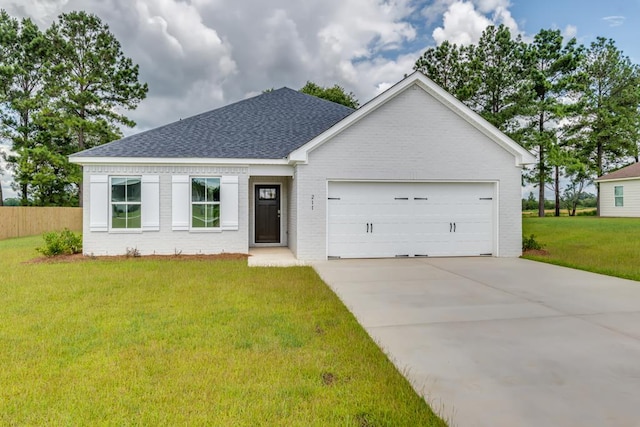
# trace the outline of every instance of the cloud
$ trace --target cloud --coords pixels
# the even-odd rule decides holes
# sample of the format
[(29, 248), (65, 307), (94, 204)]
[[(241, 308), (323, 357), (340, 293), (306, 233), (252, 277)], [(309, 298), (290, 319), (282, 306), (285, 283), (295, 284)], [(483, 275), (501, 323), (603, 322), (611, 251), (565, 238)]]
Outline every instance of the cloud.
[(562, 32), (563, 37), (567, 39), (570, 39), (576, 36), (578, 31), (577, 32), (577, 27), (574, 25), (567, 25), (563, 31)]
[(429, 38), (418, 33), (443, 19), (432, 35), (437, 44), (446, 39), (463, 44), (476, 42), (487, 25), (503, 23), (516, 31), (518, 26), (511, 16), (509, 0), (432, 0), (425, 6), (413, 0), (308, 0), (304, 2), (246, 0), (9, 0), (7, 10), (15, 16), (30, 16), (46, 27), (62, 12), (85, 10), (101, 17), (121, 43), (124, 53), (140, 66), (140, 79), (149, 84), (149, 95), (129, 116), (139, 124), (132, 130), (123, 130), (127, 134), (164, 124), (256, 94), (267, 88), (287, 86), (298, 89), (309, 79), (321, 85), (338, 84), (355, 93), (360, 102), (364, 103), (411, 72), (416, 59), (427, 46)]
[(477, 42), (485, 28), (493, 23), (485, 15), (479, 12), (471, 2), (457, 1), (449, 6), (446, 12), (444, 13), (443, 26), (437, 28), (433, 31), (432, 35), (437, 44), (440, 44), (447, 39), (449, 42), (461, 45), (468, 45)]
[(626, 18), (623, 16), (615, 15), (617, 16), (608, 16), (601, 18), (611, 27), (616, 27), (621, 26), (623, 25)]
[[(448, 7), (444, 13), (442, 26), (436, 28), (432, 34), (433, 38), (438, 45), (446, 40), (457, 44), (466, 45), (476, 43), (487, 26), (503, 24), (511, 30), (512, 34), (520, 34), (521, 30), (509, 10), (510, 4), (509, 0), (485, 0), (465, 1), (460, 0), (448, 3)], [(440, 7), (446, 2), (440, 1)]]

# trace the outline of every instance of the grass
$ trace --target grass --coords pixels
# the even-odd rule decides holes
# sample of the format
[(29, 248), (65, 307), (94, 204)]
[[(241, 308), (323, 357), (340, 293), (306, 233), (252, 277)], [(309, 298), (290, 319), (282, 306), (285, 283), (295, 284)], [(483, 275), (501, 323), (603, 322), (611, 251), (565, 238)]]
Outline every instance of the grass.
[(545, 218), (523, 218), (523, 233), (526, 237), (533, 233), (537, 241), (542, 244), (548, 255), (525, 255), (526, 258), (634, 280), (640, 280), (640, 218), (562, 217), (547, 217)]
[[(596, 208), (576, 208), (576, 215), (582, 215), (593, 214)], [(523, 217), (538, 217), (538, 210), (537, 209), (533, 210), (523, 210), (522, 213)], [(555, 216), (555, 209), (545, 209), (545, 216)], [(565, 217), (569, 216), (568, 209), (560, 209), (560, 216), (565, 216)]]
[(105, 425), (362, 426), (440, 426), (445, 425), (420, 398), (311, 268), (247, 268), (246, 261), (152, 260), (143, 257), (116, 261), (99, 259), (73, 263), (23, 263), (37, 256), (34, 248), (42, 244), (40, 237), (0, 240), (0, 367), (0, 425)]

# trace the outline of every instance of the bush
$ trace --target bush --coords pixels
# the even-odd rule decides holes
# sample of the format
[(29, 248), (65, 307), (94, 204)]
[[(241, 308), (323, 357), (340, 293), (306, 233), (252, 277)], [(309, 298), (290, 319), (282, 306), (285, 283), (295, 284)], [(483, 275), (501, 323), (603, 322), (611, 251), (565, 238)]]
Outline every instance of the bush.
[(544, 246), (538, 242), (533, 234), (532, 233), (529, 237), (523, 236), (522, 243), (522, 248), (524, 251), (529, 250), (541, 250)]
[(83, 252), (82, 251), (82, 235), (79, 233), (74, 233), (66, 228), (62, 231), (58, 232), (52, 232), (44, 233), (43, 236), (45, 243), (44, 247), (40, 247), (36, 249), (39, 252), (48, 257), (59, 255), (69, 255)]
[(592, 210), (588, 210), (580, 211), (576, 213), (576, 216), (596, 216), (597, 212), (596, 208)]

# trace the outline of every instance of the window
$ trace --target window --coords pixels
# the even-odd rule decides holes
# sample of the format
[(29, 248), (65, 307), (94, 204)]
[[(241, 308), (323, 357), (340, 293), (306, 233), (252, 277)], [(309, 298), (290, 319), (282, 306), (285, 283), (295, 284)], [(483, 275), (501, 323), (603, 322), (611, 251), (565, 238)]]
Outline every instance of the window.
[(191, 178), (191, 228), (220, 228), (220, 178)]
[(623, 201), (623, 186), (615, 186), (614, 189), (615, 206), (618, 207), (622, 207), (624, 206)]
[(111, 177), (111, 227), (114, 229), (141, 229), (141, 177)]
[(277, 192), (276, 188), (259, 188), (259, 200), (276, 200), (277, 196)]

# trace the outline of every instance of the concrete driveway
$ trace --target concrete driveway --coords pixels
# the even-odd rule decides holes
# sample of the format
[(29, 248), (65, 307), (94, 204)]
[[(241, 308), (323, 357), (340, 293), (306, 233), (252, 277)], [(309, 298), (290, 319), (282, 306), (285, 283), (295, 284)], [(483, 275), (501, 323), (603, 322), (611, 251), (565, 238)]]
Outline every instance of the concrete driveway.
[(430, 259), (335, 260), (318, 263), (313, 266), (417, 390), (453, 426), (640, 426), (640, 283), (520, 259), (478, 258), (438, 258)]

